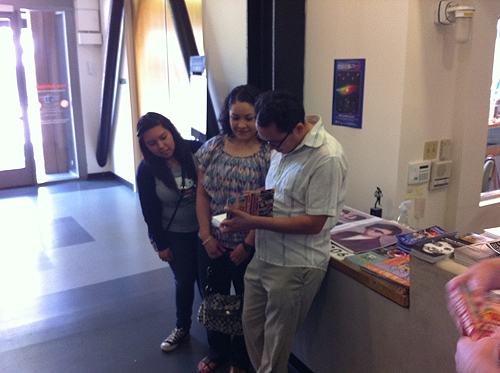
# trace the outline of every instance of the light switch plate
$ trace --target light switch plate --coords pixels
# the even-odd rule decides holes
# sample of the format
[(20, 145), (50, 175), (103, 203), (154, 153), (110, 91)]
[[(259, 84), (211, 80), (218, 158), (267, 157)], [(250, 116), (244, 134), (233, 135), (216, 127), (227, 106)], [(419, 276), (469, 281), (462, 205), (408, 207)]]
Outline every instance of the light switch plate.
[(439, 159), (443, 161), (446, 160), (451, 160), (451, 150), (452, 144), (450, 139), (444, 139), (440, 141), (440, 152)]
[(426, 160), (436, 159), (438, 155), (438, 150), (439, 142), (437, 141), (428, 141), (430, 142), (425, 142), (424, 146), (424, 150), (423, 159)]

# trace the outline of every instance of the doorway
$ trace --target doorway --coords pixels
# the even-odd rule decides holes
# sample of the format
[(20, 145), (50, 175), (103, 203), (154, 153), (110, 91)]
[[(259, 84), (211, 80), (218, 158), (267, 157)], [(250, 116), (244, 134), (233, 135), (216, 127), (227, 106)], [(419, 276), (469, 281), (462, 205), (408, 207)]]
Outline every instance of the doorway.
[(0, 188), (5, 188), (40, 184), (53, 181), (75, 179), (79, 177), (76, 152), (67, 42), (66, 15), (64, 11), (28, 9), (7, 9), (3, 6), (0, 13), (0, 49), (2, 53), (0, 64), (1, 99), (0, 106), (0, 129), (2, 133), (0, 137)]

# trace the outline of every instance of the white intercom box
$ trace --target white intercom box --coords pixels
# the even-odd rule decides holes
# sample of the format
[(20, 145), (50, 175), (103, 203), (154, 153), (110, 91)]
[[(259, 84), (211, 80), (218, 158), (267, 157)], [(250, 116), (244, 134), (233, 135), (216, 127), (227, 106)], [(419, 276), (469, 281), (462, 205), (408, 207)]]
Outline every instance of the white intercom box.
[(419, 184), (428, 182), (430, 177), (431, 161), (424, 161), (422, 162), (413, 162), (409, 164), (408, 181), (409, 185), (415, 184)]
[(431, 176), (429, 184), (429, 188), (430, 190), (447, 187), (449, 183), (451, 172), (452, 160), (446, 160), (444, 161), (433, 161), (431, 168)]

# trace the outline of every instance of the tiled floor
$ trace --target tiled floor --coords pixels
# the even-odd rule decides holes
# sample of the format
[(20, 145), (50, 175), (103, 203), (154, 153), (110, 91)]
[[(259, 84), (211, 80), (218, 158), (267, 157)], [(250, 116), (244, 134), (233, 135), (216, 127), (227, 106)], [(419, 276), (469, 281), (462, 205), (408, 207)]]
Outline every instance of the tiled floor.
[(0, 371), (8, 373), (79, 372), (196, 372), (197, 363), (203, 357), (207, 347), (204, 329), (194, 321), (191, 342), (170, 353), (163, 353), (158, 346), (174, 327), (173, 278), (170, 270), (150, 247), (137, 195), (127, 187), (113, 180), (74, 182), (37, 188), (25, 188), (0, 191)]
[[(194, 320), (191, 341), (166, 354), (160, 350), (159, 344), (170, 332), (174, 325), (175, 312), (173, 278), (170, 270), (150, 247), (137, 195), (127, 187), (114, 180), (95, 181), (71, 182), (44, 187), (0, 190), (0, 372), (11, 373), (79, 372), (86, 373), (166, 372), (171, 373), (195, 372), (198, 361), (204, 356), (207, 347), (205, 330)], [(195, 301), (195, 311), (200, 301), (198, 296)], [(228, 372), (226, 367), (218, 372)]]

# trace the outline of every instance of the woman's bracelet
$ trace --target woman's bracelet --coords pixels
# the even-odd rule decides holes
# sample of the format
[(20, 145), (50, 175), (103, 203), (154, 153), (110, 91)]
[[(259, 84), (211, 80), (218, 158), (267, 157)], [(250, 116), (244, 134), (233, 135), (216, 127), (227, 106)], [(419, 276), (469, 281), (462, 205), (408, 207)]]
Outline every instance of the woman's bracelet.
[(212, 239), (214, 238), (212, 235), (204, 241), (202, 243), (203, 246), (207, 243)]

